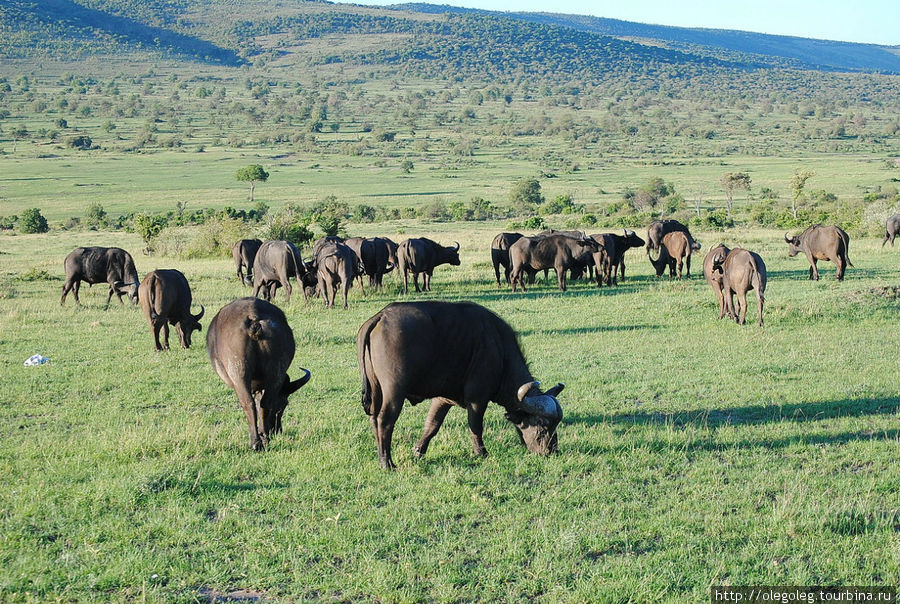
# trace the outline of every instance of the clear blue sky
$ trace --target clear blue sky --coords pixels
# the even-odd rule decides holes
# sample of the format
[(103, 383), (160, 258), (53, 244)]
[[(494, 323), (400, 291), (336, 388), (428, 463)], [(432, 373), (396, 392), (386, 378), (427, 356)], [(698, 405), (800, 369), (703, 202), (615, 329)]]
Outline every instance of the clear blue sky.
[[(548, 12), (588, 15), (626, 20), (652, 24), (739, 30), (833, 40), (893, 45), (900, 45), (900, 0), (610, 0), (433, 0), (428, 3), (503, 11)], [(353, 3), (380, 6), (401, 3), (396, 0), (358, 0)]]

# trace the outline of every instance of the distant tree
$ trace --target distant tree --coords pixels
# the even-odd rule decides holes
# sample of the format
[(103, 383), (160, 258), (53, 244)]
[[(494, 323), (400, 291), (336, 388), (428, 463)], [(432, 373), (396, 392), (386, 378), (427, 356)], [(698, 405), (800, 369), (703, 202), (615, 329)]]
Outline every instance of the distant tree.
[(795, 169), (792, 176), (790, 184), (792, 195), (792, 199), (791, 212), (794, 219), (797, 219), (799, 207), (805, 202), (806, 197), (804, 189), (808, 179), (815, 175), (815, 172)]
[(400, 166), (401, 169), (404, 173), (409, 174), (413, 170), (414, 166), (412, 161), (408, 159), (401, 161)]
[(706, 192), (705, 186), (701, 185), (700, 186), (695, 199), (695, 212), (698, 219), (701, 217), (701, 208), (703, 200), (705, 196)]
[(83, 150), (87, 150), (91, 149), (93, 145), (93, 140), (88, 136), (84, 135), (81, 135), (70, 138), (68, 142), (69, 146), (75, 149)]
[(91, 227), (100, 227), (105, 225), (107, 221), (107, 214), (102, 205), (98, 203), (93, 203), (88, 209), (86, 222)]
[(151, 254), (153, 250), (152, 243), (153, 239), (157, 236), (166, 225), (166, 220), (163, 216), (140, 213), (134, 216), (134, 226), (136, 231), (142, 238), (146, 246), (145, 251), (147, 254)]
[(61, 128), (62, 129), (66, 129), (68, 126), (67, 122), (68, 121), (63, 118), (59, 118), (56, 122), (57, 127)]
[(545, 199), (541, 191), (541, 186), (538, 180), (533, 178), (525, 178), (515, 183), (509, 195), (511, 203), (520, 210), (532, 210), (543, 203)]
[(20, 231), (25, 234), (45, 233), (49, 231), (49, 226), (47, 221), (38, 208), (32, 208), (24, 210), (17, 223)]
[(745, 173), (737, 172), (739, 173), (727, 173), (720, 179), (720, 183), (726, 194), (727, 212), (728, 219), (732, 219), (733, 215), (733, 209), (734, 195), (737, 190), (742, 189), (749, 191), (751, 183), (751, 177)]
[(265, 182), (268, 179), (269, 175), (260, 164), (253, 164), (239, 169), (236, 174), (236, 180), (243, 182), (250, 181), (250, 192), (249, 201), (253, 203), (254, 199), (255, 181)]
[(13, 152), (16, 152), (17, 144), (18, 140), (23, 139), (28, 136), (29, 133), (27, 129), (24, 125), (20, 125), (15, 127), (11, 130), (11, 134), (13, 138)]

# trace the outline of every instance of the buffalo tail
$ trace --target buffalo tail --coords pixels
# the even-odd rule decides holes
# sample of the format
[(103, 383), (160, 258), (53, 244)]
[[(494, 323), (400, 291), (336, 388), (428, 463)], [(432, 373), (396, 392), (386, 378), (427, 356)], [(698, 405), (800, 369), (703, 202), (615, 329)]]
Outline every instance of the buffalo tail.
[(367, 367), (371, 362), (370, 343), (370, 336), (371, 332), (378, 323), (380, 319), (380, 315), (369, 320), (361, 329), (360, 338), (361, 344), (358, 348), (358, 360), (362, 381), (361, 403), (363, 408), (367, 415), (372, 415), (373, 391), (372, 385), (369, 378)]

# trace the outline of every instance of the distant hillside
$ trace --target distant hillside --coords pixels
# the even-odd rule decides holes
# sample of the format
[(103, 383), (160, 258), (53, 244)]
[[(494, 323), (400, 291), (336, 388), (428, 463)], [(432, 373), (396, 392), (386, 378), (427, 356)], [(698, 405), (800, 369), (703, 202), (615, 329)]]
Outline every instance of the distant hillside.
[(432, 14), (455, 14), (498, 15), (536, 23), (553, 25), (625, 39), (656, 41), (669, 47), (691, 53), (712, 56), (732, 62), (766, 63), (775, 67), (787, 67), (820, 70), (876, 72), (900, 74), (900, 47), (821, 40), (797, 37), (770, 35), (741, 31), (689, 28), (653, 25), (588, 16), (547, 13), (527, 13), (497, 12), (421, 3), (396, 4), (390, 8)]

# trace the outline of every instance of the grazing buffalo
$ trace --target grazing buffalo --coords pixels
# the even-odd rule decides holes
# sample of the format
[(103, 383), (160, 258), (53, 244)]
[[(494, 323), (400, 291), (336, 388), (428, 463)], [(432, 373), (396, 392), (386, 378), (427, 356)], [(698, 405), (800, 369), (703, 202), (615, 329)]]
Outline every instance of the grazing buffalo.
[(443, 246), (427, 238), (410, 238), (400, 244), (397, 252), (399, 270), (402, 276), (404, 288), (404, 293), (408, 293), (408, 273), (412, 273), (416, 291), (421, 292), (418, 281), (418, 274), (423, 273), (423, 291), (430, 291), (431, 278), (435, 267), (444, 264), (460, 266), (459, 250), (460, 246), (458, 242), (455, 246)]
[(817, 266), (817, 260), (829, 260), (837, 264), (836, 274), (837, 280), (843, 280), (846, 266), (854, 266), (849, 259), (849, 235), (837, 226), (824, 226), (817, 224), (809, 227), (801, 235), (789, 237), (785, 234), (785, 241), (789, 246), (789, 256), (793, 257), (801, 252), (805, 254), (810, 264), (809, 279), (818, 281), (819, 277)]
[[(202, 304), (199, 314), (193, 315), (190, 311), (192, 296), (189, 285), (185, 277), (180, 271), (172, 269), (158, 269), (146, 274), (139, 288), (139, 300), (143, 313), (153, 332), (156, 350), (169, 350), (169, 324), (175, 325), (182, 347), (186, 349), (191, 346), (191, 335), (194, 330), (201, 331), (199, 320), (203, 317), (205, 310)], [(164, 345), (160, 344), (160, 333), (162, 329)]]
[[(753, 288), (756, 292), (758, 303), (758, 325), (763, 326), (763, 311), (766, 282), (766, 267), (761, 257), (756, 253), (741, 248), (737, 248), (730, 251), (724, 260), (713, 258), (712, 271), (721, 277), (722, 287), (722, 293), (728, 314), (739, 324), (744, 325), (747, 309), (747, 291)], [(738, 296), (739, 310), (735, 310), (733, 298), (735, 292)]]
[(332, 243), (345, 243), (345, 240), (343, 238), (336, 236), (325, 236), (316, 241), (313, 246), (312, 253), (313, 258), (315, 258), (322, 247), (327, 244)]
[(388, 470), (395, 467), (391, 457), (391, 442), (394, 426), (406, 399), (414, 405), (432, 398), (423, 435), (414, 449), (416, 456), (423, 456), (451, 407), (455, 405), (466, 409), (475, 453), (484, 456), (488, 453), (482, 439), (484, 414), (490, 400), (505, 408), (507, 419), (514, 424), (524, 445), (533, 453), (548, 454), (557, 451), (557, 428), (562, 418), (562, 410), (555, 396), (565, 387), (561, 383), (543, 393), (530, 373), (514, 332), (508, 324), (487, 309), (469, 302), (428, 302), (394, 303), (387, 306), (360, 327), (357, 338), (358, 361), (362, 379), (362, 404), (371, 421), (376, 440), (380, 465)]
[[(345, 244), (334, 242), (322, 245), (315, 259), (318, 287), (327, 308), (333, 307), (337, 288), (341, 287), (344, 305), (344, 309), (348, 308), (348, 292), (357, 273), (359, 260), (355, 252)], [(360, 278), (360, 285), (362, 288), (362, 282)]]
[(559, 290), (566, 291), (566, 270), (583, 263), (599, 250), (599, 244), (589, 237), (577, 238), (558, 233), (545, 236), (524, 237), (515, 242), (509, 249), (511, 266), (510, 278), (513, 292), (518, 284), (526, 292), (523, 274), (532, 271), (554, 268), (557, 273)]
[(491, 257), (497, 283), (498, 287), (501, 287), (500, 274), (500, 266), (503, 266), (506, 284), (510, 283), (510, 275), (511, 267), (509, 253), (509, 247), (524, 236), (520, 233), (503, 232), (496, 235), (491, 244)]
[[(287, 241), (266, 241), (261, 245), (256, 257), (254, 269), (254, 296), (258, 297), (261, 293), (266, 300), (271, 300), (279, 286), (284, 287), (286, 298), (285, 302), (289, 303), (292, 291), (292, 287), (289, 278), (294, 277), (298, 282), (302, 282), (306, 269), (299, 252), (293, 244)], [(307, 296), (305, 289), (301, 287), (305, 300)]]
[[(253, 282), (253, 269), (255, 258), (262, 243), (260, 239), (242, 239), (235, 243), (232, 249), (232, 253), (236, 268), (237, 274), (242, 283), (252, 286)], [(246, 267), (246, 277), (243, 273), (243, 267)]]
[(723, 295), (722, 273), (713, 271), (713, 265), (717, 262), (721, 263), (725, 260), (731, 250), (721, 243), (711, 249), (704, 258), (703, 267), (704, 276), (707, 282), (713, 289), (716, 294), (719, 307), (719, 319), (724, 317), (726, 310), (726, 306)]
[(346, 239), (345, 244), (353, 250), (360, 259), (362, 270), (360, 277), (360, 282), (362, 286), (362, 274), (368, 275), (370, 287), (381, 288), (384, 274), (393, 270), (397, 261), (397, 244), (387, 238), (379, 237), (367, 238), (355, 237)]
[(676, 263), (678, 280), (682, 278), (682, 269), (686, 267), (686, 276), (690, 278), (690, 268), (692, 251), (699, 248), (699, 244), (692, 242), (689, 235), (681, 231), (672, 231), (663, 236), (660, 246), (659, 258), (655, 260), (648, 254), (651, 263), (655, 269), (658, 278), (662, 275), (667, 265), (669, 267), (670, 277), (676, 277)]
[(138, 302), (139, 279), (132, 256), (125, 250), (115, 247), (79, 247), (68, 254), (64, 261), (65, 281), (62, 291), (61, 305), (63, 305), (69, 291), (73, 291), (76, 304), (80, 304), (79, 293), (81, 280), (91, 285), (98, 283), (108, 283), (109, 289), (106, 305), (110, 303), (113, 294), (117, 295), (119, 302), (123, 303), (122, 296), (127, 295), (134, 304)]
[(657, 220), (651, 223), (648, 228), (648, 234), (646, 246), (648, 255), (653, 251), (658, 251), (662, 242), (663, 237), (668, 233), (678, 231), (686, 233), (692, 249), (696, 251), (700, 249), (700, 244), (696, 243), (689, 231), (688, 227), (676, 220), (672, 219), (667, 220)]
[(207, 350), (213, 367), (225, 384), (234, 390), (248, 421), (251, 449), (262, 450), (267, 446), (270, 436), (281, 431), (283, 413), (288, 401), (287, 397), (305, 384), (310, 379), (310, 371), (301, 368), (305, 375), (292, 382), (287, 373), (295, 353), (295, 340), (284, 314), (279, 308), (266, 301), (248, 297), (235, 300), (221, 309), (210, 323), (207, 336)]
[(886, 233), (882, 244), (883, 248), (885, 244), (889, 239), (893, 248), (894, 245), (894, 240), (897, 234), (900, 234), (900, 214), (896, 214), (887, 219), (886, 224)]

